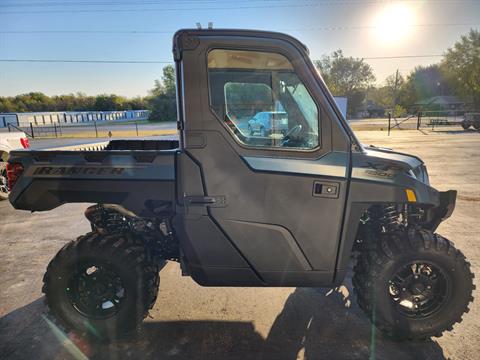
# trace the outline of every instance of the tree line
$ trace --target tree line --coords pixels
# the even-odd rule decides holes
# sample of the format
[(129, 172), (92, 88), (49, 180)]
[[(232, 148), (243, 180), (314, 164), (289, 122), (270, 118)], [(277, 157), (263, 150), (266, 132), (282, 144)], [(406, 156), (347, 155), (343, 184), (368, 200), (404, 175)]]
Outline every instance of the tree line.
[[(328, 87), (334, 96), (344, 96), (348, 98), (348, 115), (354, 116), (366, 101), (370, 101), (378, 106), (393, 112), (397, 116), (402, 116), (411, 111), (414, 104), (419, 101), (441, 95), (457, 95), (472, 109), (480, 110), (480, 32), (472, 29), (468, 34), (462, 36), (454, 45), (445, 52), (439, 63), (426, 66), (418, 66), (406, 76), (398, 73), (388, 76), (380, 86), (375, 86), (376, 79), (372, 67), (361, 58), (346, 57), (340, 49), (314, 62)], [(154, 121), (172, 121), (176, 119), (175, 80), (175, 71), (173, 65), (168, 65), (163, 68), (162, 80), (155, 80), (153, 88), (146, 97), (128, 98), (112, 94), (89, 96), (81, 93), (55, 96), (48, 96), (42, 93), (36, 92), (10, 97), (0, 97), (0, 112), (72, 111), (95, 110), (99, 111), (122, 110), (135, 110), (146, 109), (150, 110), (150, 119)]]
[(465, 102), (467, 109), (480, 110), (480, 32), (472, 29), (468, 34), (464, 35), (450, 48), (443, 55), (439, 63), (426, 66), (418, 66), (406, 76), (399, 73), (388, 76), (381, 86), (374, 86), (376, 78), (370, 65), (362, 59), (343, 56), (341, 49), (315, 62), (327, 85), (334, 96), (346, 96), (348, 100), (348, 114), (353, 115), (366, 100), (370, 100), (377, 105), (393, 112), (399, 117), (411, 112), (415, 103), (437, 96), (446, 95), (452, 95), (457, 96)]
[(105, 94), (94, 96), (89, 96), (82, 93), (53, 96), (48, 96), (40, 92), (30, 92), (32, 93), (23, 94), (12, 97), (0, 97), (0, 112), (31, 112), (54, 111), (85, 111), (89, 110), (102, 111), (125, 110), (141, 110), (147, 108), (147, 99), (140, 97), (128, 99), (122, 96), (111, 94)]

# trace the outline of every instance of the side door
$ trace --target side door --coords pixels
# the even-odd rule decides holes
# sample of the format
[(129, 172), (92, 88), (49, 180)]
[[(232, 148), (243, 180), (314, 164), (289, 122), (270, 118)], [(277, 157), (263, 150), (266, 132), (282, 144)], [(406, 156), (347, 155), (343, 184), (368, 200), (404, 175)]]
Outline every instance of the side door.
[[(181, 101), (181, 124), (185, 154), (199, 167), (202, 184), (201, 191), (183, 176), (179, 176), (180, 202), (191, 215), (194, 210), (209, 218), (262, 284), (273, 286), (318, 286), (329, 284), (333, 279), (347, 194), (350, 153), (349, 138), (339, 123), (333, 108), (325, 94), (326, 90), (309, 59), (305, 48), (294, 39), (283, 35), (258, 32), (210, 30), (206, 31), (182, 31), (175, 35), (175, 49)], [(247, 132), (248, 120), (260, 112), (272, 112), (281, 107), (288, 117), (288, 129), (285, 134), (271, 133), (264, 137)], [(196, 256), (208, 258), (204, 261), (197, 259), (203, 270), (219, 264), (211, 259), (222, 254), (206, 254), (199, 250), (210, 241), (205, 230), (202, 236), (192, 233), (185, 247), (197, 248)], [(225, 278), (234, 277), (234, 268), (242, 266), (222, 263)], [(205, 200), (192, 202), (187, 199), (201, 197)], [(215, 276), (222, 276), (221, 270)]]

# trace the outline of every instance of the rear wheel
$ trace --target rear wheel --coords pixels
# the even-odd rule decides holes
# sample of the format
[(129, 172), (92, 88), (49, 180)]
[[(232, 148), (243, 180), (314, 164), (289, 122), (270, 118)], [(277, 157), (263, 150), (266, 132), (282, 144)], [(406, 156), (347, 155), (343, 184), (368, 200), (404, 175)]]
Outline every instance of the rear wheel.
[(0, 200), (5, 200), (7, 199), (9, 194), (8, 183), (6, 168), (7, 163), (3, 161), (0, 158)]
[(451, 330), (455, 323), (460, 322), (463, 313), (467, 312), (469, 302), (473, 301), (472, 292), (474, 288), (470, 266), (461, 252), (455, 248), (451, 242), (441, 236), (426, 230), (417, 231), (413, 229), (407, 232), (400, 231), (386, 235), (377, 243), (363, 251), (356, 266), (353, 281), (359, 304), (376, 326), (390, 335), (402, 339), (423, 339), (433, 336), (440, 336), (444, 330)]
[(470, 124), (465, 121), (463, 121), (462, 120), (461, 125), (464, 130), (467, 130), (470, 126)]
[(69, 329), (104, 340), (113, 339), (136, 329), (153, 306), (156, 300), (159, 284), (158, 267), (151, 262), (148, 254), (141, 241), (130, 234), (112, 234), (102, 235), (96, 232), (91, 232), (64, 246), (49, 264), (44, 279), (43, 291), (46, 296), (46, 300), (51, 312), (60, 323)]
[(475, 121), (473, 124), (473, 126), (476, 130), (480, 130), (480, 121)]

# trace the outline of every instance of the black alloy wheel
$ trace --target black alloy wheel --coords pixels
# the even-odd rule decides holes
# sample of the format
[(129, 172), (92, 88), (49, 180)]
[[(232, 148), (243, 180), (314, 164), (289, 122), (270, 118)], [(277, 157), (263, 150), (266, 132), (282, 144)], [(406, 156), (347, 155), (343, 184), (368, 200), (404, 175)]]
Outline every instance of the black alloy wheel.
[(51, 261), (44, 276), (44, 285), (42, 290), (45, 294), (51, 318), (68, 331), (73, 331), (100, 340), (111, 340), (136, 331), (155, 303), (159, 286), (159, 266), (153, 260), (142, 239), (128, 232), (102, 234), (94, 231), (66, 244)]
[(379, 235), (378, 240), (360, 249), (360, 255), (356, 264), (352, 281), (359, 305), (374, 324), (392, 338), (410, 340), (423, 340), (432, 336), (441, 336), (444, 330), (452, 330), (454, 324), (462, 321), (463, 314), (467, 312), (469, 303), (473, 301), (472, 293), (475, 288), (469, 263), (461, 252), (447, 239), (426, 229), (416, 229), (412, 228)]
[(448, 300), (449, 292), (451, 286), (448, 279), (439, 268), (432, 264), (428, 264), (423, 262), (414, 262), (406, 265), (396, 272), (393, 277), (389, 282), (389, 292), (397, 310), (402, 314), (409, 317), (418, 318), (427, 317), (433, 314), (440, 309), (443, 304)]
[(98, 319), (105, 319), (117, 314), (124, 301), (127, 296), (125, 288), (119, 275), (108, 265), (91, 262), (84, 265), (79, 266), (72, 276), (66, 289), (68, 297), (73, 307), (82, 314), (89, 318)]

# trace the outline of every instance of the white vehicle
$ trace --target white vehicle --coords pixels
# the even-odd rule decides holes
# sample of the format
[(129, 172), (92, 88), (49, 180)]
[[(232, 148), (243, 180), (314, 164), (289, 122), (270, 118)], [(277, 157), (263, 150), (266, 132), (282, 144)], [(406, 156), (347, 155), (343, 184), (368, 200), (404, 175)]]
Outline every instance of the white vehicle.
[(0, 200), (4, 200), (8, 198), (9, 193), (7, 181), (7, 171), (6, 166), (9, 152), (12, 150), (22, 148), (26, 149), (29, 148), (29, 142), (27, 137), (25, 133), (21, 132), (0, 132)]

